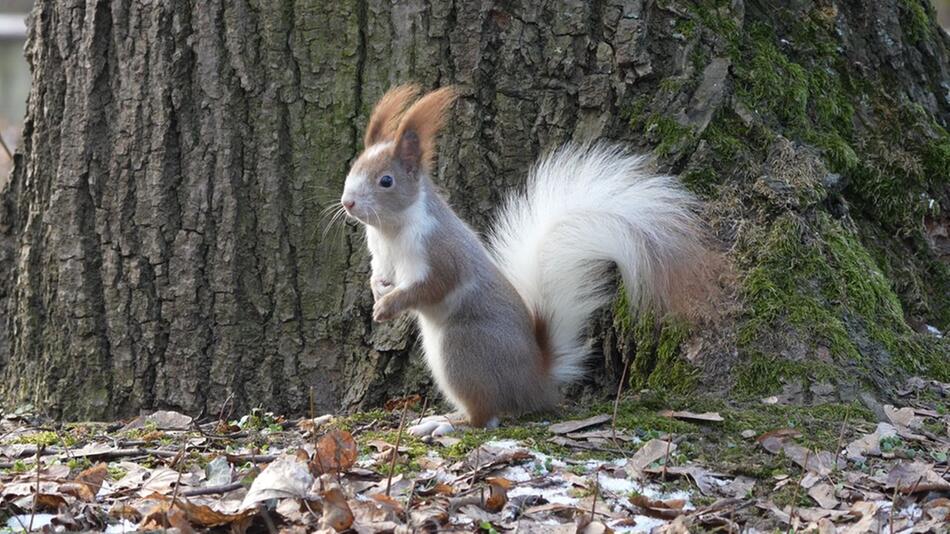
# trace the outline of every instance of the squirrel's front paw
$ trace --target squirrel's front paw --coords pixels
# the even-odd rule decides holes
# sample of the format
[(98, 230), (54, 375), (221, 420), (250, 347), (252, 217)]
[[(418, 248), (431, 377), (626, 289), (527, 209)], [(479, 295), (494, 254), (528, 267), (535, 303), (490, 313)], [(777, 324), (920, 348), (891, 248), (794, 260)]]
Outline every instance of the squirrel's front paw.
[(387, 295), (385, 295), (374, 303), (373, 317), (374, 321), (379, 322), (383, 322), (391, 320), (398, 312), (395, 305), (394, 299)]
[(387, 294), (394, 289), (394, 286), (390, 280), (382, 277), (375, 276), (371, 278), (370, 284), (374, 294), (374, 299), (378, 300), (383, 296)]

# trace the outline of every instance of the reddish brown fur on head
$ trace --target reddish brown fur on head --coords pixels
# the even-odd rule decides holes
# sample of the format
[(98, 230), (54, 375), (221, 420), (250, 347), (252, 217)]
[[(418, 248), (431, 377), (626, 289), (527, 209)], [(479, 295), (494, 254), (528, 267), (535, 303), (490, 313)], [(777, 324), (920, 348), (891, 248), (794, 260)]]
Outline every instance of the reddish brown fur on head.
[(364, 138), (364, 149), (377, 143), (393, 139), (399, 119), (409, 104), (418, 94), (420, 90), (416, 84), (407, 84), (395, 87), (386, 92), (376, 105), (370, 117)]
[(453, 87), (449, 86), (434, 91), (427, 94), (413, 104), (403, 115), (395, 135), (396, 144), (395, 151), (396, 156), (409, 172), (428, 171), (435, 154), (436, 140), (437, 134), (444, 124), (446, 112), (456, 98), (456, 93)]

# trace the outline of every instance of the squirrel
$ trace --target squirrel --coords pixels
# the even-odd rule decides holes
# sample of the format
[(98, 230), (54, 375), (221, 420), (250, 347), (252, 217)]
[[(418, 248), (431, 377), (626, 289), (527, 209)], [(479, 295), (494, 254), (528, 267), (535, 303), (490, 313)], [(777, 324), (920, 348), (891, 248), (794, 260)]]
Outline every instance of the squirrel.
[[(590, 317), (615, 296), (614, 264), (619, 271), (631, 310), (684, 311), (696, 286), (705, 283), (704, 271), (708, 252), (697, 213), (698, 201), (672, 177), (647, 173), (647, 157), (626, 154), (622, 148), (601, 143), (567, 144), (538, 160), (523, 189), (507, 197), (485, 243), (451, 208), (431, 180), (437, 136), (457, 95), (453, 87), (440, 88), (419, 98), (418, 86), (406, 85), (390, 89), (375, 106), (367, 125), (363, 150), (347, 175), (341, 202), (346, 215), (364, 224), (371, 261), (371, 290), (374, 298), (373, 319), (382, 323), (410, 310), (416, 316), (427, 364), (439, 389), (471, 426), (495, 426), (500, 415), (529, 413), (551, 408), (560, 401), (559, 387), (582, 377), (589, 349), (584, 333)], [(416, 425), (415, 435), (434, 430), (434, 425)]]

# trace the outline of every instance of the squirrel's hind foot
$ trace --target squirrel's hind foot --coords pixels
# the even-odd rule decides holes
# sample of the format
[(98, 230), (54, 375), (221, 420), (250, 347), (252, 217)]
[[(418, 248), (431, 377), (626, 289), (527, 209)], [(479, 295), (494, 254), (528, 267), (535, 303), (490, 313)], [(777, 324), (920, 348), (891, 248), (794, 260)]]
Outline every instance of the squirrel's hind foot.
[(463, 426), (472, 426), (483, 427), (487, 429), (493, 429), (499, 427), (499, 421), (497, 417), (493, 417), (486, 421), (481, 422), (481, 424), (474, 424), (463, 414), (459, 412), (449, 413), (451, 414), (429, 416), (415, 420), (407, 431), (412, 435), (420, 438), (433, 437), (437, 437), (451, 433)]

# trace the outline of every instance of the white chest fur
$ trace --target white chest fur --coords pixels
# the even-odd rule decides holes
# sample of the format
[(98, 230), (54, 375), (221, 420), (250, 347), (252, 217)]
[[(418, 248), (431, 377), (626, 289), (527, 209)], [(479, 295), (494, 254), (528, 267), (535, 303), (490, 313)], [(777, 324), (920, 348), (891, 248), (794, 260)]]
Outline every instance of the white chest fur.
[(406, 214), (406, 222), (398, 232), (386, 233), (370, 226), (366, 227), (368, 247), (372, 257), (371, 264), (374, 276), (386, 278), (395, 286), (404, 288), (424, 280), (429, 273), (429, 266), (427, 244), (429, 235), (434, 227), (434, 221), (426, 210), (424, 194), (420, 196)]

